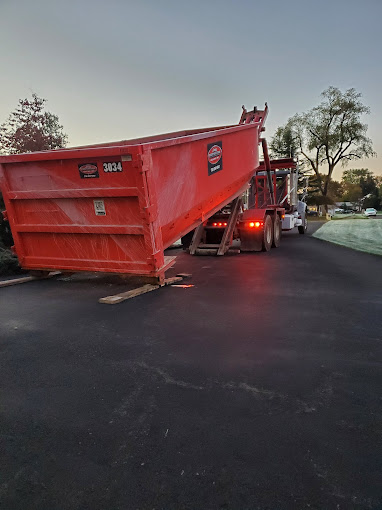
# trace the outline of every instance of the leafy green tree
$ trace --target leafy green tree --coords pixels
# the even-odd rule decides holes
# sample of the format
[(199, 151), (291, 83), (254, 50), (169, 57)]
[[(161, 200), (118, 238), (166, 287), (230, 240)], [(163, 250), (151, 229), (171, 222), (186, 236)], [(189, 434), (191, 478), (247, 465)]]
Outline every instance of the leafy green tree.
[(359, 184), (361, 178), (366, 178), (370, 175), (372, 175), (370, 171), (367, 169), (361, 168), (363, 169), (353, 169), (345, 170), (343, 171), (342, 180), (344, 183)]
[[(272, 158), (292, 158), (297, 159), (298, 151), (298, 147), (294, 138), (292, 129), (287, 126), (285, 128), (281, 127), (277, 128), (275, 134), (272, 138), (270, 144), (270, 153)], [(298, 193), (305, 196), (305, 192), (307, 188), (307, 182), (306, 178), (308, 172), (304, 169), (303, 165), (299, 165), (298, 172)]]
[(379, 203), (378, 208), (381, 209), (382, 209), (382, 176), (376, 176), (375, 179), (376, 182), (378, 195), (379, 199)]
[[(283, 139), (282, 132), (287, 133), (291, 131), (293, 136), (293, 140), (298, 149), (298, 155), (305, 167), (313, 172), (317, 179), (317, 185), (322, 196), (327, 197), (333, 172), (338, 164), (345, 165), (350, 161), (375, 156), (371, 141), (367, 136), (367, 125), (361, 122), (362, 115), (370, 113), (370, 109), (361, 102), (361, 94), (356, 92), (353, 88), (343, 92), (334, 87), (330, 87), (322, 93), (322, 100), (320, 104), (305, 113), (297, 114), (288, 120), (287, 124), (278, 131), (278, 138)], [(324, 198), (324, 203), (328, 202)]]
[(50, 112), (44, 111), (46, 100), (39, 97), (35, 94), (32, 94), (32, 99), (20, 99), (17, 108), (12, 112), (7, 120), (0, 127), (0, 152), (4, 154), (14, 154), (18, 153), (39, 151), (60, 148), (66, 146), (68, 138), (59, 122), (58, 116)]
[(369, 175), (365, 177), (360, 177), (360, 185), (364, 196), (369, 194), (376, 195), (377, 191), (377, 187), (376, 183), (372, 174)]
[(355, 204), (359, 202), (359, 201), (363, 196), (362, 190), (360, 185), (358, 184), (360, 183), (345, 182), (343, 185), (344, 194), (343, 192), (342, 200), (345, 202), (351, 202)]
[(298, 147), (292, 130), (288, 125), (284, 127), (278, 127), (275, 133), (271, 140), (270, 145), (270, 151), (273, 158), (293, 158), (297, 156), (298, 152)]
[[(342, 180), (345, 192), (346, 192), (344, 199), (354, 201), (362, 199), (362, 208), (370, 207), (374, 207), (378, 209), (381, 205), (381, 195), (379, 187), (379, 178), (367, 169), (350, 169), (343, 172)], [(359, 198), (352, 200), (347, 196), (357, 196)]]
[(371, 207), (372, 207), (378, 210), (380, 207), (380, 201), (378, 196), (376, 195), (370, 195), (372, 196), (367, 196), (363, 202), (363, 206), (362, 204), (363, 209), (365, 209)]
[(323, 196), (320, 189), (320, 183), (324, 177), (322, 174), (318, 177), (315, 175), (310, 177), (308, 190), (307, 201), (308, 205), (322, 205), (326, 206), (328, 205), (332, 205), (336, 202), (341, 200), (344, 191), (342, 183), (334, 180), (331, 180), (328, 187), (328, 192), (326, 196)]

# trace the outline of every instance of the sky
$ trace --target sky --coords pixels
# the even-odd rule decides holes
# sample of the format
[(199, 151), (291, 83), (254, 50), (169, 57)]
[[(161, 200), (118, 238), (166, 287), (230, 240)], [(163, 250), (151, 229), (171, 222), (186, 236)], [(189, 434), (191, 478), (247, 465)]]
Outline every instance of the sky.
[[(331, 85), (344, 91), (352, 87), (362, 94), (362, 101), (371, 108), (371, 114), (361, 119), (369, 125), (368, 136), (372, 139), (377, 158), (351, 162), (348, 168), (366, 168), (382, 176), (382, 50), (382, 0), (162, 0), (0, 0), (0, 123), (5, 121), (20, 99), (35, 93), (47, 100), (47, 110), (58, 115), (72, 146), (99, 143), (173, 131), (237, 123), (240, 116), (242, 103), (249, 109), (269, 103), (269, 114), (266, 124), (266, 137), (270, 140), (276, 128), (284, 124), (292, 115), (306, 111), (320, 103), (320, 93)], [(343, 169), (338, 169), (333, 177), (340, 178)]]

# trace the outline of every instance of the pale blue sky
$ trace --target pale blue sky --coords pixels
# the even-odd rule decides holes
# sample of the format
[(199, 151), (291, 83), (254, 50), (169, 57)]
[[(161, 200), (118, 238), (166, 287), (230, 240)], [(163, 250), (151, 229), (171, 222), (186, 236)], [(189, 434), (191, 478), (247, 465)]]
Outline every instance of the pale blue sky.
[(25, 97), (33, 91), (48, 100), (47, 108), (58, 115), (69, 137), (70, 145), (103, 142), (189, 128), (235, 123), (240, 116), (242, 104), (262, 107), (267, 100), (270, 109), (266, 134), (270, 139), (275, 129), (295, 113), (307, 110), (320, 102), (320, 93), (330, 85), (345, 89), (353, 87), (362, 93), (364, 102), (371, 108), (371, 115), (365, 118), (378, 158), (352, 163), (350, 167), (366, 167), (382, 175), (382, 68), (381, 61), (382, 39), (382, 0), (239, 0), (235, 1), (223, 0), (156, 0), (76, 0), (0, 0), (0, 123), (4, 122), (21, 97)]

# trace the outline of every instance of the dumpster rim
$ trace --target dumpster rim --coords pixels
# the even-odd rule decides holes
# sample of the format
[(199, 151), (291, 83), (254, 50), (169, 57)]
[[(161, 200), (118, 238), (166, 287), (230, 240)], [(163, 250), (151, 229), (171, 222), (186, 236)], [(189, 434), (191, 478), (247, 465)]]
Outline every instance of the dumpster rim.
[[(46, 161), (70, 159), (86, 159), (90, 157), (117, 156), (140, 152), (143, 150), (152, 150), (210, 138), (215, 138), (221, 135), (237, 132), (250, 129), (258, 129), (262, 123), (258, 122), (249, 124), (236, 125), (226, 128), (221, 128), (211, 131), (203, 131), (195, 134), (170, 138), (158, 141), (151, 142), (137, 143), (129, 145), (103, 146), (92, 146), (80, 148), (70, 148), (56, 149), (47, 151), (33, 152), (0, 156), (0, 164), (29, 162), (36, 161)], [(179, 132), (184, 133), (184, 131)]]

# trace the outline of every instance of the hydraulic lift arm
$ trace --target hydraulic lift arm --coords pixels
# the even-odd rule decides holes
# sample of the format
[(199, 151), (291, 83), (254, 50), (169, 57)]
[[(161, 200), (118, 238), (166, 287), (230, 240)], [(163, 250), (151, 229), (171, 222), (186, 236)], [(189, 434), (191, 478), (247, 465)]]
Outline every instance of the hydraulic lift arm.
[(264, 158), (265, 169), (267, 174), (267, 179), (268, 187), (271, 199), (271, 203), (275, 205), (275, 200), (273, 184), (271, 173), (271, 163), (269, 157), (268, 149), (266, 140), (263, 138), (261, 139)]

